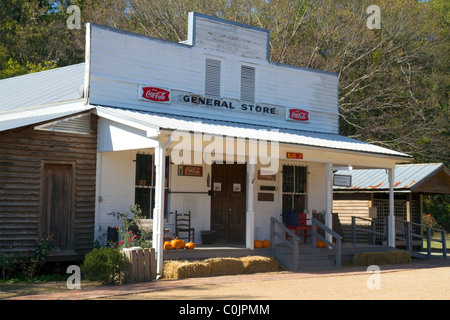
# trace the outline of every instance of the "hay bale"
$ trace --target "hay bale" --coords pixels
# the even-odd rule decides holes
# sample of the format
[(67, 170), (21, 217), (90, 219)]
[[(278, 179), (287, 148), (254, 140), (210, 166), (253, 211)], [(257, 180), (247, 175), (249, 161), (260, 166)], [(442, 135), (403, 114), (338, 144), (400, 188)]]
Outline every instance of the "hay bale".
[(211, 269), (210, 265), (204, 262), (200, 261), (192, 261), (194, 262), (184, 261), (173, 260), (169, 261), (166, 261), (163, 268), (163, 277), (166, 279), (180, 279), (200, 277), (207, 277), (211, 275)]
[(364, 252), (358, 253), (353, 257), (353, 261), (354, 265), (359, 266), (379, 265), (390, 264), (400, 264), (407, 263), (411, 262), (411, 258), (409, 252), (405, 250), (394, 250), (396, 251), (380, 252)]
[(278, 263), (276, 259), (268, 257), (260, 256), (247, 256), (249, 257), (245, 257), (241, 258), (244, 268), (244, 273), (248, 273), (246, 274), (252, 273), (269, 272), (273, 272), (278, 270)]
[(208, 264), (211, 269), (211, 276), (231, 275), (240, 274), (244, 273), (244, 267), (241, 259), (237, 258), (211, 258), (203, 261)]

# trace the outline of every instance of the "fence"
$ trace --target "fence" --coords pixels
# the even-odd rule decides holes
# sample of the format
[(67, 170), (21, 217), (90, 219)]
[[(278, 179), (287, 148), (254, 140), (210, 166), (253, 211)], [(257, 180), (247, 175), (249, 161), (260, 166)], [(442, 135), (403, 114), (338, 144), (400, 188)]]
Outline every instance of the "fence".
[(140, 282), (151, 281), (156, 279), (156, 264), (155, 249), (151, 248), (131, 247), (133, 248), (125, 248), (122, 250), (125, 256), (129, 259), (129, 263), (128, 270), (126, 278), (127, 282)]

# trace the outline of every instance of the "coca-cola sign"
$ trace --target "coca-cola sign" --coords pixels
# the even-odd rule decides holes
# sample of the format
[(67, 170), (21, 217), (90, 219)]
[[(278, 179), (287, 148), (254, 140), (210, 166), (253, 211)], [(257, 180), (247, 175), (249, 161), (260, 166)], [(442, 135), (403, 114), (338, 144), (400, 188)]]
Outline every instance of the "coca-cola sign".
[(142, 100), (147, 100), (155, 102), (165, 103), (169, 103), (171, 98), (170, 97), (171, 90), (156, 87), (146, 86), (140, 86), (139, 91), (139, 98)]
[(304, 110), (298, 109), (288, 109), (286, 115), (286, 116), (288, 120), (301, 121), (309, 121), (309, 112)]
[(178, 175), (181, 176), (189, 176), (202, 177), (203, 175), (203, 167), (201, 166), (191, 166), (179, 165), (178, 168)]

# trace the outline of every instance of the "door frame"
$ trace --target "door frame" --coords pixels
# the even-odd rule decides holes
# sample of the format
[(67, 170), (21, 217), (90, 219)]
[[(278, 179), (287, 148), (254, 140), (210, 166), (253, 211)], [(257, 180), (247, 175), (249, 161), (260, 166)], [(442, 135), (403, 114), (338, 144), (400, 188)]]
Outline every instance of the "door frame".
[[(243, 194), (242, 205), (243, 207), (240, 218), (241, 218), (243, 222), (242, 226), (242, 230), (244, 234), (240, 241), (236, 242), (230, 240), (230, 224), (228, 219), (225, 227), (224, 225), (225, 232), (224, 237), (219, 240), (218, 243), (229, 244), (246, 245), (247, 219), (247, 198), (248, 194), (247, 189), (247, 164), (245, 163), (242, 164), (238, 163), (229, 164), (225, 163), (211, 163), (211, 188), (210, 211), (210, 228), (214, 230), (213, 223), (213, 208), (214, 186), (213, 166), (218, 165), (224, 168), (228, 165), (239, 165), (243, 170), (240, 189)], [(226, 201), (228, 202), (231, 200), (230, 198), (233, 193), (233, 182), (226, 181), (227, 187)], [(229, 218), (229, 215), (223, 210), (227, 211), (229, 210), (229, 206), (227, 202), (227, 210), (222, 206), (222, 216)], [(224, 175), (228, 176), (226, 170), (225, 171)], [(224, 187), (222, 184), (222, 188)]]

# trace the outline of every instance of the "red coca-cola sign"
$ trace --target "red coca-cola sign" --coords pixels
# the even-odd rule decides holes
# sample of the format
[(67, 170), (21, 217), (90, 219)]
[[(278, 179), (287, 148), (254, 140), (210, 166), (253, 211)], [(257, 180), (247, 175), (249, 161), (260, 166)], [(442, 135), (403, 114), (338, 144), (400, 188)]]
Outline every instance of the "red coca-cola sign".
[(181, 176), (193, 176), (202, 177), (203, 175), (203, 167), (201, 166), (191, 166), (179, 165), (178, 168), (178, 175)]
[(146, 99), (147, 100), (158, 102), (170, 102), (170, 91), (161, 88), (153, 87), (142, 87), (142, 98)]
[(304, 110), (298, 109), (289, 109), (289, 111), (288, 118), (297, 121), (309, 121), (309, 112)]

